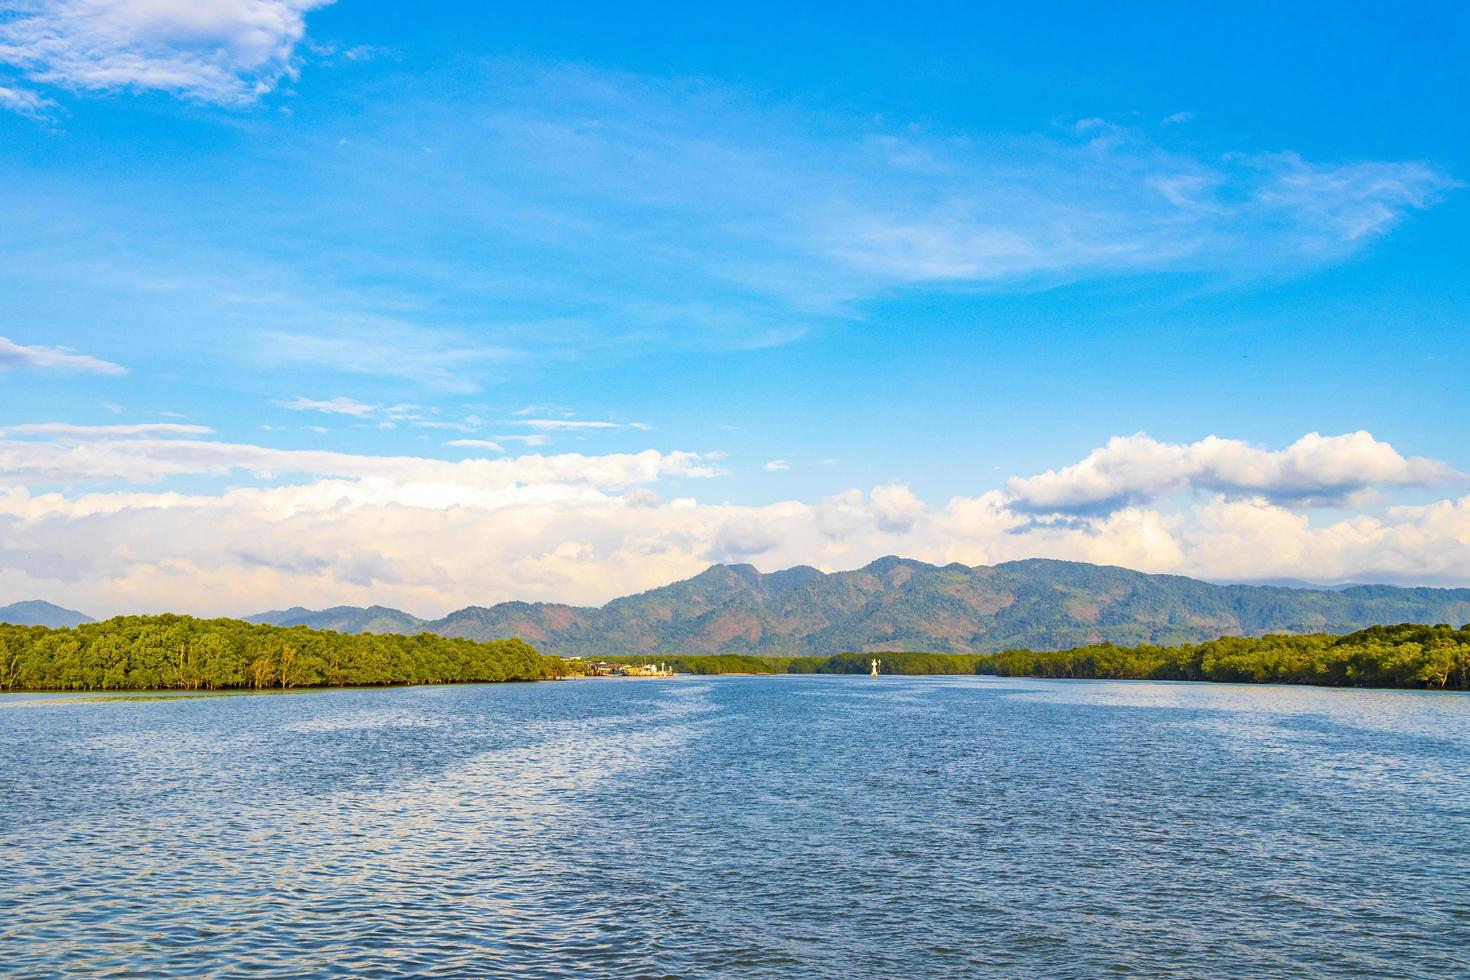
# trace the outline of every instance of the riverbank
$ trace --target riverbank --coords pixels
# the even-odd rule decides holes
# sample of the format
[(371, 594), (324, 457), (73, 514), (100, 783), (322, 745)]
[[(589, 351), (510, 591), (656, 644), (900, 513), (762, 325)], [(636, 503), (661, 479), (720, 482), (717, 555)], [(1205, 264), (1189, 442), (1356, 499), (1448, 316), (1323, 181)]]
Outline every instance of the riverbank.
[(872, 658), (880, 659), (880, 673), (902, 675), (951, 675), (974, 674), (1017, 677), (1295, 684), (1334, 687), (1470, 690), (1470, 627), (1403, 625), (1373, 627), (1347, 635), (1320, 634), (1231, 637), (1180, 646), (1098, 644), (1057, 651), (1009, 650), (986, 654), (943, 654), (923, 652), (878, 652), (846, 653), (828, 657), (757, 657), (731, 654), (674, 656), (669, 660), (677, 671), (696, 674), (869, 673)]
[(576, 676), (664, 676), (668, 671), (690, 674), (866, 674), (877, 657), (880, 673), (903, 675), (990, 675), (1019, 677), (1297, 684), (1335, 687), (1470, 690), (1470, 627), (1407, 625), (1374, 627), (1344, 636), (1318, 634), (1233, 637), (1180, 646), (1098, 644), (1057, 651), (1007, 650), (994, 653), (949, 654), (914, 651), (845, 653), (832, 656), (774, 657), (726, 654), (608, 656), (598, 661), (544, 655), (520, 639), (481, 642), (423, 634), (346, 634), (300, 627), (273, 627), (234, 620), (167, 616), (125, 617), (64, 629), (0, 625), (0, 691), (220, 691), (397, 686), (544, 680)]

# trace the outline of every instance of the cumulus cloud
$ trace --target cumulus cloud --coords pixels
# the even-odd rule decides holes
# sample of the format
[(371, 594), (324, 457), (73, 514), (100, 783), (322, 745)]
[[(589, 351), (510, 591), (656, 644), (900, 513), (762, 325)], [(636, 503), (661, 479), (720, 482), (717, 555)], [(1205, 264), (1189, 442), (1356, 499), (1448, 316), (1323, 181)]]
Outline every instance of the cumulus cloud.
[[(464, 605), (516, 598), (594, 603), (696, 573), (712, 561), (751, 561), (768, 570), (804, 563), (831, 570), (855, 567), (887, 553), (974, 566), (1040, 555), (1218, 579), (1293, 577), (1321, 580), (1383, 579), (1470, 583), (1470, 496), (1317, 522), (1306, 511), (1233, 488), (1257, 486), (1313, 456), (1304, 450), (1242, 456), (1229, 467), (1231, 492), (1210, 492), (1174, 512), (1136, 504), (1089, 516), (1039, 517), (1021, 510), (1011, 490), (995, 490), (933, 504), (901, 483), (847, 490), (812, 502), (789, 500), (759, 506), (662, 497), (655, 488), (667, 479), (717, 475), (709, 457), (693, 453), (529, 456), (459, 461), (277, 450), (189, 438), (106, 436), (83, 432), (0, 440), (0, 540), (0, 596), (44, 595), (96, 614), (143, 609), (239, 614), (273, 606), (387, 603), (434, 616)], [(244, 473), (276, 476), (273, 484), (194, 493), (115, 486), (183, 474)], [(56, 491), (79, 477), (100, 482), (99, 489)], [(1381, 454), (1379, 473), (1397, 473), (1402, 466)], [(1323, 463), (1312, 480), (1336, 487)]]
[(117, 375), (126, 374), (126, 369), (117, 364), (84, 354), (78, 354), (65, 347), (25, 346), (4, 337), (0, 337), (0, 372), (18, 368)]
[(892, 533), (908, 533), (917, 525), (927, 511), (927, 507), (907, 486), (900, 484), (887, 484), (871, 490), (870, 501), (875, 520), (879, 529)]
[(1293, 506), (1345, 505), (1377, 487), (1426, 487), (1464, 478), (1446, 463), (1420, 457), (1405, 457), (1364, 430), (1336, 437), (1310, 433), (1283, 450), (1271, 451), (1239, 441), (1212, 436), (1190, 444), (1163, 443), (1143, 434), (1114, 438), (1076, 464), (1031, 477), (1010, 479), (1005, 486), (1017, 510), (1035, 514), (1104, 514), (1180, 492), (1198, 489), (1231, 497), (1258, 496), (1275, 503)]
[(305, 13), (332, 0), (20, 0), (10, 5), (11, 15), (0, 23), (0, 61), (16, 67), (34, 81), (78, 91), (161, 90), (216, 104), (246, 104), (274, 88), (282, 78), (295, 75), (295, 49), (305, 35)]

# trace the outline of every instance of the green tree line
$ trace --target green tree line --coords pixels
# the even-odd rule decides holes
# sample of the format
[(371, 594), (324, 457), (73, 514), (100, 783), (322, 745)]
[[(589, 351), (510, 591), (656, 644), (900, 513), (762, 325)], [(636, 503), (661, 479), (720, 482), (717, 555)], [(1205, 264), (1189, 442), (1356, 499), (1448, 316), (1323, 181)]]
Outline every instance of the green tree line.
[(0, 690), (132, 690), (151, 689), (214, 690), (513, 681), (530, 681), (565, 674), (566, 668), (558, 658), (545, 657), (519, 639), (484, 642), (446, 638), (435, 635), (345, 634), (299, 627), (286, 628), (251, 624), (232, 619), (201, 619), (176, 615), (120, 617), (64, 630), (0, 624)]
[[(427, 634), (345, 634), (322, 630), (250, 624), (238, 620), (164, 615), (121, 617), (64, 630), (0, 624), (0, 690), (214, 690), (540, 680), (585, 672), (588, 662), (544, 656), (519, 639), (479, 642)], [(1094, 644), (1061, 651), (1006, 650), (999, 653), (958, 655), (921, 652), (846, 653), (828, 657), (768, 657), (732, 654), (655, 657), (681, 672), (698, 674), (867, 673), (873, 656), (886, 674), (971, 674), (1057, 678), (1136, 679), (1284, 683), (1341, 686), (1470, 690), (1470, 627), (1403, 625), (1374, 627), (1344, 636), (1325, 634), (1231, 637), (1179, 646)], [(620, 662), (647, 662), (646, 656), (608, 658)]]
[(831, 657), (763, 657), (731, 654), (678, 656), (666, 659), (679, 671), (698, 674), (867, 673), (872, 657), (881, 659), (881, 674), (973, 674), (1054, 678), (1137, 679), (1307, 684), (1333, 686), (1470, 690), (1470, 627), (1403, 625), (1373, 627), (1344, 636), (1323, 634), (1228, 637), (1196, 644), (1119, 646), (1107, 642), (1058, 651), (1012, 649), (993, 654), (957, 655), (914, 652), (846, 653)]

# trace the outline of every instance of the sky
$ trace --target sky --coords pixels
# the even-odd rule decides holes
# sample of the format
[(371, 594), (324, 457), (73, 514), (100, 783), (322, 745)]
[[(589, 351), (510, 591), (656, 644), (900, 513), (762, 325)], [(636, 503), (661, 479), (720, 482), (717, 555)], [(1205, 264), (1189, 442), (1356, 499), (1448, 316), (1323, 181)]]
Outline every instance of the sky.
[(0, 602), (42, 598), (96, 615), (161, 611), (239, 615), (276, 607), (383, 603), (425, 616), (510, 598), (595, 603), (694, 574), (713, 562), (850, 569), (887, 554), (972, 565), (1048, 556), (1226, 581), (1296, 580), (1470, 586), (1470, 58), (1470, 9), (1461, 3), (895, 5), (401, 4), (346, 0), (0, 0)]

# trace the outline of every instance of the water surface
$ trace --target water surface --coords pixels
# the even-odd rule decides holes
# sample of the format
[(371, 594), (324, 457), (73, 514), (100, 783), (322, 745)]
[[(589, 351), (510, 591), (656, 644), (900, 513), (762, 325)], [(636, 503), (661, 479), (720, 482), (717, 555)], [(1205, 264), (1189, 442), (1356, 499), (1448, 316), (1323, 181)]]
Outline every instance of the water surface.
[(1470, 696), (1220, 685), (822, 676), (573, 682), (111, 701), (32, 695), (0, 696), (0, 973), (23, 975), (650, 975), (845, 976), (1314, 974), (1435, 977), (1470, 974)]

